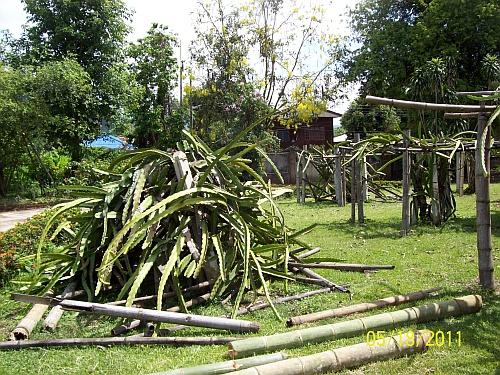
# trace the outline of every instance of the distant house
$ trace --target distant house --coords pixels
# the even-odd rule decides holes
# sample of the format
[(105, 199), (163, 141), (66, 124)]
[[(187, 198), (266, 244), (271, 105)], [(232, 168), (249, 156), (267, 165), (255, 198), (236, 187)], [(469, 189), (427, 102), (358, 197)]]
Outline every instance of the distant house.
[(292, 128), (288, 129), (281, 125), (275, 125), (273, 129), (280, 140), (281, 149), (285, 149), (292, 146), (303, 148), (304, 145), (317, 145), (334, 144), (334, 130), (333, 119), (343, 116), (339, 113), (328, 110), (317, 116), (319, 117), (309, 124), (300, 125), (298, 128)]
[(132, 144), (129, 144), (124, 137), (118, 137), (111, 135), (107, 134), (103, 134), (92, 141), (84, 141), (83, 144), (89, 147), (103, 147), (113, 149), (133, 149), (137, 148)]

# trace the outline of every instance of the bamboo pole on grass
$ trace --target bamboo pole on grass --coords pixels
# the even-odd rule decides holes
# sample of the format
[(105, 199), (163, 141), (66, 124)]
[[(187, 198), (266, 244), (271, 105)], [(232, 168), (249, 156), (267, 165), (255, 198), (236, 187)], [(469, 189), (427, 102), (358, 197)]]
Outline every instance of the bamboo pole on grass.
[[(478, 118), (478, 145), (475, 152), (476, 165), (475, 172), (476, 206), (476, 219), (477, 241), (479, 277), (479, 282), (482, 287), (492, 290), (495, 290), (494, 268), (492, 252), (491, 224), (490, 201), (490, 179), (489, 175), (490, 169), (490, 127), (486, 127), (487, 121), (487, 115), (484, 113), (480, 113)], [(479, 143), (484, 138), (484, 155), (482, 155)], [(483, 162), (486, 170), (486, 176), (483, 172)]]
[(234, 340), (238, 340), (241, 338), (233, 337), (147, 337), (130, 336), (126, 337), (89, 338), (50, 339), (44, 340), (24, 340), (0, 342), (0, 350), (28, 348), (30, 347), (77, 346), (100, 345), (104, 346), (111, 345), (197, 345), (223, 345)]
[(334, 155), (336, 155), (335, 161), (335, 169), (334, 180), (336, 193), (337, 203), (339, 207), (344, 207), (345, 203), (343, 191), (344, 191), (342, 184), (343, 184), (342, 173), (342, 163), (340, 155), (340, 151), (338, 147), (334, 147)]
[(396, 267), (393, 265), (370, 265), (358, 264), (338, 263), (330, 262), (310, 263), (306, 263), (288, 262), (289, 267), (304, 268), (315, 268), (332, 269), (346, 271), (356, 271), (360, 272), (378, 270), (391, 270)]
[[(333, 290), (330, 288), (323, 288), (290, 296), (279, 298), (272, 301), (273, 305), (281, 304), (287, 302), (301, 299), (318, 294), (331, 292)], [(236, 314), (238, 316), (246, 314), (269, 307), (270, 303), (266, 302), (248, 307), (248, 308), (240, 308)], [(183, 325), (178, 325), (180, 326), (169, 327), (159, 330), (162, 332), (159, 334), (168, 334), (172, 332), (187, 328), (187, 326)], [(229, 318), (232, 314), (227, 314), (219, 316), (221, 318)]]
[[(35, 303), (31, 310), (27, 314), (17, 325), (10, 333), (8, 338), (10, 341), (23, 340), (27, 340), (36, 325), (41, 319), (44, 313), (45, 313), (49, 306), (45, 304)], [(48, 293), (43, 296), (49, 298), (53, 296), (53, 292), (49, 291)]]
[(289, 355), (280, 352), (261, 356), (251, 357), (243, 359), (215, 363), (186, 368), (178, 369), (150, 374), (148, 375), (213, 375), (224, 374), (257, 366), (269, 363), (273, 363), (287, 359)]
[(112, 306), (104, 304), (86, 302), (70, 300), (55, 300), (47, 298), (18, 294), (12, 294), (12, 299), (25, 302), (34, 303), (43, 303), (44, 300), (46, 304), (60, 304), (63, 309), (73, 311), (84, 312), (93, 314), (136, 319), (147, 321), (153, 321), (177, 324), (234, 331), (235, 332), (258, 332), (260, 328), (260, 323), (242, 320), (228, 319), (165, 311), (161, 311), (139, 308), (130, 308), (119, 306)]
[[(396, 337), (392, 337), (386, 340), (376, 340), (372, 346), (366, 342), (310, 355), (262, 365), (236, 372), (235, 374), (242, 375), (275, 375), (279, 374), (294, 375), (310, 375), (335, 372), (345, 369), (357, 367), (372, 362), (393, 359), (412, 354), (424, 352), (427, 348), (427, 344), (431, 338), (431, 334), (423, 330), (410, 333), (406, 333)], [(414, 343), (410, 346), (408, 343)]]
[(383, 329), (390, 330), (401, 324), (419, 323), (442, 319), (446, 317), (472, 313), (479, 311), (482, 306), (482, 298), (478, 295), (471, 295), (438, 303), (432, 303), (425, 305), (371, 316), (332, 324), (309, 328), (268, 336), (253, 337), (239, 341), (228, 343), (228, 354), (230, 358), (239, 358), (257, 354), (290, 348), (300, 347), (309, 343), (316, 343), (364, 334), (371, 330), (379, 330)]
[[(62, 310), (60, 306), (54, 306), (50, 311), (46, 318), (42, 324), (42, 328), (53, 332), (62, 316), (64, 311)], [(71, 281), (66, 287), (61, 295), (63, 299), (70, 293), (76, 291), (77, 281)]]
[(355, 313), (362, 312), (391, 305), (392, 306), (427, 298), (432, 294), (442, 289), (442, 286), (430, 289), (411, 293), (402, 295), (389, 297), (365, 303), (333, 309), (326, 310), (314, 313), (293, 317), (287, 320), (287, 325), (289, 327), (317, 321), (322, 319), (335, 318)]

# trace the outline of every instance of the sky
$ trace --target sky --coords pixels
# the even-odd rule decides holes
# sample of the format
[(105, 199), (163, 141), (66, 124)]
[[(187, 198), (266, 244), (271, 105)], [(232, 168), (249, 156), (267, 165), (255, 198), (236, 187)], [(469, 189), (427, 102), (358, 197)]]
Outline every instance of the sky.
[[(180, 51), (183, 60), (187, 57), (189, 42), (194, 36), (192, 21), (195, 17), (191, 15), (196, 8), (199, 0), (125, 0), (126, 5), (135, 11), (132, 20), (133, 31), (129, 36), (129, 41), (135, 41), (139, 38), (144, 37), (151, 26), (154, 22), (167, 25), (172, 32), (178, 35), (182, 47)], [(21, 0), (0, 0), (0, 30), (7, 29), (17, 37), (22, 33), (22, 26), (26, 21), (26, 17)], [(354, 6), (359, 0), (316, 0), (316, 2), (321, 3), (326, 10), (323, 23), (328, 24), (331, 30), (336, 33), (345, 35), (348, 31), (341, 16), (345, 13), (346, 6)], [(338, 104), (333, 110), (345, 111), (348, 102)], [(231, 0), (236, 3), (244, 1), (241, 0)]]

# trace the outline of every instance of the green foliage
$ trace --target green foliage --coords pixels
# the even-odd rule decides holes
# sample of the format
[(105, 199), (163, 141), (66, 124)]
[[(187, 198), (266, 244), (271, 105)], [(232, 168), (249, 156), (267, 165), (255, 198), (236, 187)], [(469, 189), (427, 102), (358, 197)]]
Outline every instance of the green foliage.
[(387, 106), (376, 106), (368, 105), (361, 99), (359, 99), (352, 103), (351, 103), (348, 109), (341, 118), (342, 127), (349, 132), (360, 132), (367, 133), (382, 132), (391, 133), (399, 131), (400, 119), (394, 108)]
[[(212, 298), (223, 297), (237, 288), (238, 292), (233, 311), (234, 315), (246, 290), (265, 287), (270, 276), (286, 278), (286, 264), (291, 243), (306, 246), (285, 225), (283, 215), (272, 199), (275, 194), (259, 175), (248, 166), (249, 160), (243, 158), (252, 150), (258, 150), (257, 145), (240, 141), (253, 127), (249, 127), (223, 148), (212, 150), (199, 139), (186, 133), (187, 140), (177, 145), (187, 156), (189, 170), (180, 170), (177, 158), (182, 158), (182, 153), (172, 154), (152, 149), (125, 152), (114, 161), (108, 174), (108, 181), (100, 187), (66, 187), (82, 198), (60, 206), (49, 221), (48, 225), (66, 211), (76, 206), (90, 210), (68, 218), (68, 223), (79, 223), (81, 230), (70, 232), (73, 239), (69, 245), (59, 248), (57, 254), (45, 254), (41, 250), (49, 232), (49, 226), (44, 230), (37, 255), (36, 274), (32, 283), (33, 289), (40, 281), (45, 290), (61, 281), (61, 277), (69, 275), (79, 278), (90, 297), (98, 294), (102, 286), (115, 282), (113, 275), (118, 272), (125, 283), (117, 298), (127, 297), (129, 306), (141, 287), (145, 287), (145, 280), (152, 277), (153, 269), (163, 270), (157, 293), (161, 295), (168, 281), (176, 289), (180, 289), (180, 282), (184, 283), (202, 273), (209, 279), (217, 279), (212, 291)], [(254, 182), (242, 183), (241, 178), (243, 172), (253, 176)], [(160, 299), (156, 307), (161, 310), (162, 304)], [(285, 272), (278, 270), (281, 266)]]
[(140, 39), (129, 47), (128, 54), (132, 60), (130, 67), (135, 84), (137, 85), (135, 102), (132, 107), (131, 112), (134, 124), (134, 135), (140, 147), (151, 147), (158, 146), (161, 142), (173, 145), (180, 140), (179, 123), (182, 119), (182, 112), (174, 113), (171, 92), (177, 81), (177, 62), (174, 56), (174, 49), (177, 45), (176, 37), (168, 32), (168, 27), (161, 25), (153, 24), (145, 38)]
[[(280, 112), (274, 120), (288, 126), (297, 126), (308, 122), (326, 109), (326, 100), (333, 100), (337, 94), (330, 73), (339, 38), (330, 34), (322, 24), (325, 10), (318, 6), (303, 6), (294, 0), (281, 1), (269, 0), (250, 0), (242, 4), (228, 3), (220, 0), (207, 3), (199, 3), (196, 31), (198, 42), (191, 47), (191, 56), (197, 71), (208, 72), (199, 77), (191, 75), (190, 79), (198, 78), (201, 83), (196, 90), (205, 96), (193, 99), (193, 103), (206, 102), (204, 109), (216, 104), (208, 114), (202, 114), (204, 123), (195, 122), (194, 126), (207, 128), (213, 125), (224, 126), (225, 114), (217, 111), (233, 104), (239, 95), (238, 84), (250, 84), (259, 91), (263, 101), (271, 108)], [(310, 51), (323, 51), (313, 56)], [(312, 59), (315, 61), (315, 65), (307, 63)], [(231, 97), (222, 100), (224, 94)]]
[(96, 101), (89, 103), (87, 110), (87, 118), (92, 121), (95, 128), (99, 129), (102, 119), (111, 119), (113, 110), (118, 110), (116, 101), (120, 96), (123, 86), (109, 83), (117, 83), (115, 66), (123, 60), (125, 39), (131, 28), (126, 23), (131, 15), (123, 1), (119, 0), (94, 0), (79, 2), (68, 0), (48, 0), (44, 1), (30, 0), (23, 0), (28, 17), (25, 33), (17, 43), (23, 47), (20, 52), (22, 65), (39, 65), (49, 61), (61, 61), (65, 58), (71, 58), (77, 61), (89, 76), (92, 82), (92, 93)]
[(439, 56), (452, 58), (455, 62), (456, 69), (457, 89), (464, 91), (482, 89), (487, 83), (481, 71), (481, 60), (489, 54), (497, 55), (500, 51), (497, 37), (500, 32), (500, 4), (486, 0), (474, 0), (465, 2), (461, 0), (405, 1), (373, 0), (365, 0), (358, 3), (350, 13), (356, 49), (344, 59), (344, 71), (341, 75), (349, 82), (361, 81), (361, 93), (401, 99), (405, 99), (408, 85), (408, 78), (428, 61)]
[[(22, 223), (17, 223), (14, 228), (6, 232), (0, 232), (0, 286), (4, 286), (6, 282), (14, 278), (18, 278), (27, 274), (32, 274), (34, 271), (34, 256), (37, 251), (40, 237), (52, 214), (47, 210), (28, 219)], [(53, 239), (53, 244), (49, 244), (43, 247), (42, 251), (46, 252), (51, 249), (56, 245), (62, 244), (65, 240), (61, 237), (57, 237)], [(64, 215), (52, 224), (51, 229), (54, 230), (60, 222)]]

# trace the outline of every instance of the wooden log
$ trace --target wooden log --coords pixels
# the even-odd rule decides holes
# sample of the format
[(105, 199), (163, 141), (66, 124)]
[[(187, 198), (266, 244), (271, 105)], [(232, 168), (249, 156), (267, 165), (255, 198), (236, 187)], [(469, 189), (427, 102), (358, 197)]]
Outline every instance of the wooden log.
[(225, 374), (269, 363), (272, 363), (284, 360), (288, 358), (288, 354), (279, 352), (271, 354), (240, 359), (203, 365), (187, 368), (178, 369), (150, 374), (148, 375), (212, 375)]
[(361, 272), (377, 270), (391, 270), (396, 267), (393, 265), (374, 265), (354, 264), (342, 263), (328, 262), (310, 263), (306, 263), (288, 262), (289, 267), (304, 268), (314, 268), (333, 269), (345, 271), (356, 271)]
[(314, 322), (323, 319), (339, 317), (355, 313), (362, 312), (391, 305), (392, 306), (427, 298), (433, 293), (442, 289), (442, 286), (430, 289), (411, 293), (402, 295), (389, 297), (365, 303), (333, 309), (326, 310), (314, 313), (293, 317), (287, 320), (287, 326), (294, 326), (302, 324)]
[(392, 99), (378, 97), (372, 96), (366, 96), (366, 102), (370, 104), (378, 104), (398, 107), (403, 108), (408, 108), (417, 109), (450, 112), (448, 111), (459, 112), (475, 112), (479, 111), (488, 112), (493, 112), (497, 107), (492, 105), (482, 107), (478, 105), (462, 105), (444, 104), (430, 103), (409, 101)]
[[(8, 339), (11, 341), (23, 340), (27, 340), (36, 325), (41, 319), (44, 313), (45, 313), (49, 306), (45, 304), (35, 303), (31, 310), (27, 314), (17, 325), (10, 333)], [(49, 298), (53, 296), (53, 292), (50, 291), (43, 296)]]
[[(48, 330), (52, 332), (54, 331), (58, 323), (64, 312), (60, 306), (54, 306), (51, 310), (42, 324), (42, 328)], [(61, 295), (61, 298), (67, 298), (66, 296), (70, 293), (75, 291), (78, 283), (77, 281), (71, 281), (66, 287)]]
[[(486, 289), (495, 290), (494, 266), (492, 250), (491, 220), (490, 203), (490, 142), (491, 136), (490, 127), (487, 127), (487, 115), (481, 112), (478, 119), (478, 136), (477, 134), (478, 144), (484, 137), (484, 154), (481, 153), (481, 147), (477, 147), (475, 153), (476, 164), (475, 173), (476, 205), (476, 221), (479, 281), (480, 285)], [(487, 174), (483, 174), (483, 162), (485, 167)]]
[(106, 345), (195, 345), (222, 345), (240, 339), (236, 337), (147, 337), (129, 336), (127, 337), (89, 338), (50, 339), (44, 340), (25, 340), (0, 342), (0, 350), (11, 349), (17, 349), (33, 347), (71, 346)]
[(447, 119), (460, 119), (477, 118), (478, 114), (478, 112), (458, 113), (449, 112), (444, 114), (444, 118)]
[(442, 319), (446, 317), (472, 313), (479, 311), (482, 306), (482, 298), (478, 295), (471, 295), (438, 303), (432, 303), (425, 305), (367, 317), (332, 324), (309, 328), (268, 336), (254, 337), (233, 342), (228, 344), (228, 354), (230, 358), (238, 358), (290, 348), (300, 347), (309, 343), (316, 343), (364, 334), (371, 330), (385, 329), (390, 330), (401, 324), (410, 324)]
[[(416, 353), (424, 352), (427, 348), (427, 344), (432, 335), (424, 330), (404, 334), (384, 340), (383, 339), (375, 341), (372, 346), (366, 342), (310, 355), (257, 366), (236, 372), (239, 375), (274, 375), (278, 374), (295, 375), (310, 375), (336, 372), (342, 370), (357, 367), (372, 362), (393, 359)], [(413, 343), (413, 345), (408, 345), (408, 343)]]
[(12, 294), (12, 298), (19, 301), (30, 302), (39, 302), (44, 300), (48, 304), (52, 303), (59, 304), (65, 310), (84, 312), (93, 314), (135, 319), (147, 321), (153, 321), (177, 324), (234, 331), (235, 332), (258, 332), (260, 328), (260, 323), (241, 320), (226, 319), (215, 317), (203, 316), (173, 312), (152, 310), (140, 308), (129, 308), (121, 306), (113, 306), (109, 305), (70, 300), (53, 300), (46, 298), (17, 294)]

